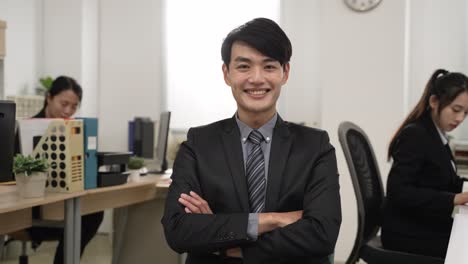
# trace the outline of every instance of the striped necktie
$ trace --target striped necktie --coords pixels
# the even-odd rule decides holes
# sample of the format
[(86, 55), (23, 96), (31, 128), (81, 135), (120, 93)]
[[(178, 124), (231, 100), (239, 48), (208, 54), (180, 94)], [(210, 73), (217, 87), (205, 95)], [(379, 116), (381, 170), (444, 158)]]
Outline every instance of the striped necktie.
[(263, 152), (261, 148), (261, 142), (263, 141), (263, 137), (261, 133), (257, 130), (253, 130), (249, 135), (249, 139), (252, 143), (252, 147), (249, 154), (247, 158), (246, 167), (246, 172), (248, 185), (248, 189), (251, 212), (255, 213), (262, 212), (264, 208), (265, 202), (265, 188), (266, 184), (265, 173), (265, 165)]

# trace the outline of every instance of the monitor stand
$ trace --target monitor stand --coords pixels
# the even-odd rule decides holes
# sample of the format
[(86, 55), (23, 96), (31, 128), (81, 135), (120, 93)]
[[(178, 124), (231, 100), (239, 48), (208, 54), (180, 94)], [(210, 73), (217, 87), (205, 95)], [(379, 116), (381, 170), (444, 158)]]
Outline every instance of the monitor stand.
[(139, 172), (143, 176), (149, 174), (163, 174), (167, 171), (168, 167), (167, 161), (165, 158), (159, 167), (157, 164), (154, 160), (146, 160), (148, 161), (145, 166), (144, 169), (147, 169)]

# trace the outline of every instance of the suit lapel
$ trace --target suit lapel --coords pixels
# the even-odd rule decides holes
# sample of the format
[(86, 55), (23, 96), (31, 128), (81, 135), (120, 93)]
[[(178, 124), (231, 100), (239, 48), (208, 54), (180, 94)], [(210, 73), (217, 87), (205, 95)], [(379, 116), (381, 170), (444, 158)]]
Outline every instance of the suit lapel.
[(243, 156), (242, 148), (240, 140), (240, 133), (234, 118), (225, 121), (224, 130), (222, 134), (222, 139), (224, 151), (232, 178), (238, 197), (239, 202), (243, 211), (246, 212), (250, 212), (248, 196), (246, 176), (244, 171)]
[(440, 135), (430, 115), (426, 114), (422, 119), (423, 126), (428, 130), (431, 137), (434, 142), (438, 146), (439, 146), (441, 158), (440, 161), (446, 164), (445, 165), (445, 166), (449, 166), (451, 170), (455, 173), (456, 173), (456, 169), (454, 170), (452, 163), (453, 160), (454, 162), (454, 158), (451, 152), (446, 147), (443, 143)]
[(273, 132), (273, 136), (272, 145), (270, 150), (269, 171), (266, 195), (265, 211), (268, 212), (276, 211), (278, 203), (280, 188), (282, 183), (282, 179), (283, 173), (289, 154), (292, 143), (292, 137), (288, 128), (287, 123), (284, 122), (278, 114), (278, 119), (275, 127)]

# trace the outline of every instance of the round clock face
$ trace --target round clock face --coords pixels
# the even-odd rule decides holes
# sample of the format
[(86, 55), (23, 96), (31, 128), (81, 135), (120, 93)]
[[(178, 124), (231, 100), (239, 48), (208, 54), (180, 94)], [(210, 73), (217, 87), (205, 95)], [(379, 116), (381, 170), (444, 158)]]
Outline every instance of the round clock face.
[(379, 5), (382, 0), (344, 0), (344, 1), (348, 7), (355, 11), (362, 12), (368, 11), (374, 8), (378, 5)]

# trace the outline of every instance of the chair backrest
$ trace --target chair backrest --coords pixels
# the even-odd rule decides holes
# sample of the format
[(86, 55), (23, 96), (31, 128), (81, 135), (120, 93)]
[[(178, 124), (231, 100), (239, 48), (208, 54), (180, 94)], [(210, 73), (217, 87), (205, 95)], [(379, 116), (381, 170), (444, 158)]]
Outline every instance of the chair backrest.
[(358, 216), (358, 226), (357, 235), (353, 249), (347, 263), (353, 263), (357, 261), (361, 246), (368, 242), (371, 238), (375, 237), (380, 227), (381, 213), (384, 201), (384, 191), (380, 173), (373, 149), (367, 136), (361, 128), (350, 122), (344, 122), (339, 125), (338, 134), (351, 177), (357, 202)]

